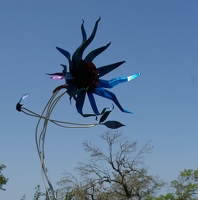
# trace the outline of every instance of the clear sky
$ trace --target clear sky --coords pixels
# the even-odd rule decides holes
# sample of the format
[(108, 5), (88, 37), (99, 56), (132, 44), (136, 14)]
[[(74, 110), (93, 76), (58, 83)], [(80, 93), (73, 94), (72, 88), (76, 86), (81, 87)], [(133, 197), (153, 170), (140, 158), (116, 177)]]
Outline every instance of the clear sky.
[[(40, 113), (49, 99), (54, 88), (64, 82), (51, 80), (44, 74), (62, 71), (60, 64), (67, 64), (67, 60), (54, 48), (57, 46), (67, 50), (72, 54), (82, 41), (80, 27), (83, 18), (85, 22), (85, 28), (89, 37), (96, 20), (101, 16), (97, 34), (94, 40), (84, 54), (111, 41), (110, 47), (93, 61), (97, 67), (119, 61), (126, 60), (124, 64), (103, 78), (109, 79), (119, 76), (127, 76), (139, 72), (143, 73), (140, 77), (128, 83), (120, 85), (112, 90), (117, 96), (124, 108), (133, 111), (133, 115), (122, 113), (116, 106), (109, 118), (120, 121), (127, 125), (120, 130), (131, 140), (139, 141), (140, 147), (149, 140), (154, 147), (152, 154), (148, 155), (145, 160), (151, 174), (158, 175), (166, 181), (174, 180), (180, 171), (186, 168), (198, 168), (198, 43), (198, 1), (170, 0), (159, 1), (155, 0), (97, 1), (80, 0), (54, 1), (50, 0), (36, 1), (23, 1), (1, 1), (0, 12), (0, 72), (1, 100), (0, 162), (8, 166), (3, 172), (9, 179), (5, 192), (0, 191), (0, 200), (20, 199), (25, 194), (29, 200), (33, 197), (34, 187), (38, 184), (43, 185), (40, 170), (40, 165), (34, 138), (34, 133), (37, 120), (16, 111), (15, 106), (22, 94), (29, 92), (30, 96), (24, 100), (24, 106), (36, 112)], [(64, 129), (50, 125), (48, 129), (46, 141), (46, 154), (49, 171), (53, 184), (60, 180), (65, 170), (71, 172), (79, 161), (85, 161), (88, 157), (83, 151), (82, 142), (86, 140), (90, 141), (94, 144), (103, 145), (98, 136), (108, 130), (105, 126), (99, 126), (89, 129)], [(73, 103), (71, 107), (66, 95), (55, 110), (54, 118), (68, 121), (93, 122), (92, 118), (84, 120), (77, 112)], [(100, 108), (111, 106), (111, 102), (102, 98), (97, 98)], [(89, 104), (87, 103), (84, 110), (89, 109)]]

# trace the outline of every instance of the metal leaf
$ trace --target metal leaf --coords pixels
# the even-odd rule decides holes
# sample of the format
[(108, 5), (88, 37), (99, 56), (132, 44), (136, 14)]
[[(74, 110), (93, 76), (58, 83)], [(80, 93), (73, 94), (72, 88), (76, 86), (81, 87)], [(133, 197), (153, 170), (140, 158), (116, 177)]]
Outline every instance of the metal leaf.
[(104, 125), (108, 127), (108, 128), (115, 129), (119, 128), (123, 126), (126, 126), (121, 123), (117, 121), (108, 121), (103, 123), (102, 124)]

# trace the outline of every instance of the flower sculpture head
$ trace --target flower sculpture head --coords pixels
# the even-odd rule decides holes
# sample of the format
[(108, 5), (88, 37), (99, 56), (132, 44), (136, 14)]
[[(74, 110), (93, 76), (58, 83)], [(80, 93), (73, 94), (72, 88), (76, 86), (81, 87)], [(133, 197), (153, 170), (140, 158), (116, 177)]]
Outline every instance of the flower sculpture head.
[[(123, 61), (108, 65), (96, 68), (93, 62), (94, 58), (97, 56), (109, 47), (110, 43), (106, 45), (91, 51), (84, 59), (83, 56), (84, 51), (92, 41), (95, 36), (100, 18), (96, 22), (92, 33), (88, 39), (84, 27), (84, 20), (81, 26), (82, 38), (83, 38), (82, 43), (76, 50), (71, 59), (71, 56), (69, 52), (65, 50), (58, 47), (56, 48), (68, 59), (69, 65), (69, 71), (68, 73), (66, 65), (62, 65), (64, 69), (63, 69), (62, 73), (58, 73), (48, 74), (53, 79), (61, 79), (65, 78), (66, 84), (61, 86), (57, 87), (54, 91), (58, 90), (62, 88), (66, 88), (69, 95), (76, 100), (76, 107), (78, 112), (83, 116), (99, 115), (102, 114), (98, 110), (93, 94), (112, 100), (118, 107), (122, 112), (131, 113), (126, 110), (121, 106), (114, 93), (107, 90), (104, 88), (111, 88), (121, 83), (130, 81), (140, 75), (140, 73), (131, 76), (125, 77), (120, 77), (109, 80), (104, 80), (100, 78), (118, 67), (126, 61)], [(83, 107), (85, 99), (86, 93), (90, 101), (91, 106), (93, 110), (94, 114), (83, 114)]]

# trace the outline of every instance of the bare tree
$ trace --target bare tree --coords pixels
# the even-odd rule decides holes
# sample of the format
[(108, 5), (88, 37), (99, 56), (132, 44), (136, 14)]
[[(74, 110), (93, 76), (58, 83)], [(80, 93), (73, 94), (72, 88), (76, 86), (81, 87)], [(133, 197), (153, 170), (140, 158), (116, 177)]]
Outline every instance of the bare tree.
[(80, 191), (84, 193), (84, 196), (79, 199), (92, 200), (100, 199), (105, 200), (110, 200), (117, 199), (124, 200), (135, 199), (139, 200), (143, 199), (147, 196), (153, 194), (157, 189), (161, 188), (165, 183), (158, 178), (154, 176), (148, 175), (147, 170), (144, 164), (144, 154), (151, 153), (152, 147), (148, 141), (142, 148), (138, 150), (137, 146), (137, 142), (131, 142), (126, 138), (124, 138), (121, 132), (113, 132), (109, 131), (99, 136), (107, 143), (107, 150), (102, 150), (96, 146), (92, 146), (92, 144), (86, 141), (83, 144), (85, 151), (90, 154), (90, 160), (86, 163), (79, 163), (79, 166), (75, 169), (80, 173), (81, 177), (81, 182), (79, 183), (76, 178), (71, 175), (67, 174), (67, 177), (63, 179), (60, 183), (62, 186), (65, 185), (67, 189), (69, 185), (76, 192), (80, 187)]
[[(86, 179), (79, 181), (71, 174), (67, 173), (66, 175), (59, 183), (59, 185), (63, 186), (58, 190), (58, 199), (71, 200), (109, 200), (111, 195), (111, 192), (107, 191), (109, 190), (105, 188), (103, 183), (98, 183), (98, 181), (93, 178), (89, 178), (87, 177)], [(70, 196), (70, 198), (65, 198), (66, 196)]]

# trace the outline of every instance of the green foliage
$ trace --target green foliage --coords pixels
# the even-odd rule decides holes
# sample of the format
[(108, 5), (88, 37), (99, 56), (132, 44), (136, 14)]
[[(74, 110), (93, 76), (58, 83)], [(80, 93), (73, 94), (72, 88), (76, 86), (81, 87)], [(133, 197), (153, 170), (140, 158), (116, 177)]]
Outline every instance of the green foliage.
[(74, 198), (74, 194), (73, 193), (68, 191), (65, 195), (64, 200), (73, 200)]
[(37, 185), (35, 188), (36, 191), (34, 195), (34, 199), (32, 200), (39, 200), (40, 198), (41, 197), (46, 195), (44, 193), (40, 191), (40, 185)]
[(5, 186), (8, 180), (6, 177), (5, 179), (5, 177), (2, 173), (2, 171), (6, 166), (2, 164), (1, 166), (0, 164), (0, 190), (5, 190), (3, 187), (4, 184)]
[(21, 200), (25, 200), (26, 198), (26, 196), (24, 194), (21, 199)]
[[(165, 195), (161, 195), (158, 197), (153, 199), (152, 197), (150, 200), (176, 200), (175, 196), (171, 193), (169, 193)], [(149, 200), (149, 199), (148, 198), (148, 200)]]
[[(42, 191), (41, 193), (40, 185), (38, 185), (34, 188), (35, 190), (35, 191), (34, 195), (33, 200), (38, 200), (42, 197), (44, 196), (45, 198), (45, 200), (49, 200), (48, 196), (44, 193)], [(21, 199), (22, 200), (26, 200), (26, 196), (24, 194)]]
[(197, 170), (189, 169), (185, 169), (184, 171), (180, 172), (180, 174), (177, 179), (178, 180), (173, 180), (171, 183), (171, 187), (174, 189), (175, 193), (176, 196), (178, 200), (184, 200), (191, 199), (195, 200), (198, 199), (198, 168)]
[(198, 169), (195, 170), (191, 169), (184, 169), (184, 171), (180, 172), (180, 173), (176, 180), (173, 180), (170, 185), (171, 190), (173, 191), (172, 193), (168, 193), (165, 195), (161, 195), (158, 197), (150, 197), (145, 200), (198, 200)]

